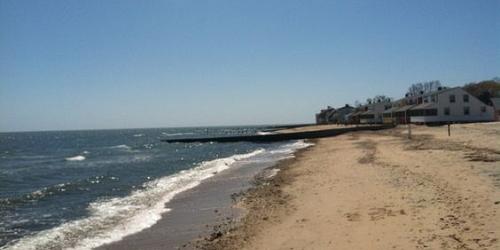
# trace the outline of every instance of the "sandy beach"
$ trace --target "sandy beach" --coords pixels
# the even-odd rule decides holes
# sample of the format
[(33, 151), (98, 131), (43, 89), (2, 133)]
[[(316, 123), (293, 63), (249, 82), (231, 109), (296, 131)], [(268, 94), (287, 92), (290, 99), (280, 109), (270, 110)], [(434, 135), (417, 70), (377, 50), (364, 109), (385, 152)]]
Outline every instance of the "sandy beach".
[(281, 169), (273, 180), (260, 184), (244, 195), (236, 205), (248, 210), (240, 225), (199, 246), (205, 249), (500, 249), (500, 123), (452, 125), (450, 137), (446, 126), (434, 127), (412, 126), (412, 140), (407, 139), (407, 128), (403, 126), (388, 130), (373, 132), (357, 132), (313, 141), (316, 145), (298, 153), (295, 159), (282, 162), (277, 166)]

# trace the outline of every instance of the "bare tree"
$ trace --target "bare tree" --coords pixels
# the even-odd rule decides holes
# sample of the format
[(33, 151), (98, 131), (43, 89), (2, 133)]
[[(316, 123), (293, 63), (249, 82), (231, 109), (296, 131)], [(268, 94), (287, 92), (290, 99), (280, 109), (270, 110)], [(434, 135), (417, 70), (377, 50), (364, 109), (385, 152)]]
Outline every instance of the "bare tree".
[(374, 97), (373, 100), (374, 103), (382, 103), (391, 102), (391, 98), (384, 95), (378, 95)]
[(416, 83), (411, 85), (408, 90), (408, 95), (411, 96), (417, 96), (425, 93), (429, 93), (438, 90), (441, 85), (440, 81), (438, 80), (433, 80), (435, 81), (422, 82)]
[(414, 84), (413, 84), (409, 87), (408, 92), (409, 96), (415, 96), (419, 95), (422, 90), (423, 92), (423, 87), (422, 83), (416, 83)]

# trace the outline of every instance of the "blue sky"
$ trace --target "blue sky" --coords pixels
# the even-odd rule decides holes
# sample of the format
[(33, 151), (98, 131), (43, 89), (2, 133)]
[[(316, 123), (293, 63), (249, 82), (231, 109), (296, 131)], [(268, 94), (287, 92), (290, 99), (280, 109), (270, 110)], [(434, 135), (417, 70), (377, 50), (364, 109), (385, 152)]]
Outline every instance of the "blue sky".
[(313, 122), (314, 113), (326, 105), (338, 106), (382, 94), (394, 97), (402, 97), (410, 83), (435, 79), (451, 86), (500, 76), (500, 1), (233, 1), (152, 1), (75, 1), (35, 1), (1, 0), (0, 5), (0, 131), (158, 127), (289, 123)]

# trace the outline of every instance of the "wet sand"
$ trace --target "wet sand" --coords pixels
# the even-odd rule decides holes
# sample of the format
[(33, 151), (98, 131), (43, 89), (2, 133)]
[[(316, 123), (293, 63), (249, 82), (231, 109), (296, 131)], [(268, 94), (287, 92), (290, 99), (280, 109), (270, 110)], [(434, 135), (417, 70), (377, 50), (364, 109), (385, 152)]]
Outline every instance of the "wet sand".
[(226, 231), (234, 226), (245, 211), (233, 205), (234, 194), (238, 194), (246, 190), (253, 185), (257, 173), (264, 173), (275, 163), (271, 162), (249, 162), (243, 161), (229, 169), (219, 173), (215, 176), (202, 182), (199, 186), (179, 194), (166, 205), (171, 211), (162, 215), (161, 219), (153, 226), (142, 231), (128, 236), (119, 241), (99, 247), (100, 250), (149, 249), (194, 249), (198, 241), (202, 241), (217, 237), (219, 231)]
[(500, 123), (485, 123), (481, 124), (452, 125), (450, 138), (445, 127), (412, 126), (413, 140), (408, 140), (406, 127), (374, 132), (356, 132), (335, 137), (315, 140), (316, 146), (298, 153), (295, 160), (284, 162), (279, 165), (281, 170), (274, 179), (251, 189), (237, 205), (246, 209), (247, 213), (238, 226), (211, 240), (204, 242), (203, 249), (500, 249)]

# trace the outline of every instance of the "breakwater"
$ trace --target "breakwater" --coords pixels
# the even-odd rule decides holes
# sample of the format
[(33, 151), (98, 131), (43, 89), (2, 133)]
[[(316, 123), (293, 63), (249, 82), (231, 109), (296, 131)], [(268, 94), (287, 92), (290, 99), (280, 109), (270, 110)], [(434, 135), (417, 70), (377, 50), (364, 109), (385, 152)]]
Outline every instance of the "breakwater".
[(195, 138), (173, 139), (164, 139), (160, 141), (169, 143), (173, 143), (214, 142), (224, 143), (235, 142), (254, 142), (261, 143), (283, 141), (291, 140), (310, 139), (329, 137), (338, 135), (349, 132), (360, 131), (372, 131), (391, 128), (394, 127), (391, 125), (368, 125), (364, 126), (359, 126), (353, 127), (339, 128), (320, 130), (299, 132), (281, 133), (262, 135), (236, 136), (215, 137)]

